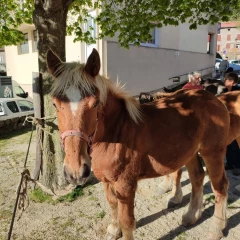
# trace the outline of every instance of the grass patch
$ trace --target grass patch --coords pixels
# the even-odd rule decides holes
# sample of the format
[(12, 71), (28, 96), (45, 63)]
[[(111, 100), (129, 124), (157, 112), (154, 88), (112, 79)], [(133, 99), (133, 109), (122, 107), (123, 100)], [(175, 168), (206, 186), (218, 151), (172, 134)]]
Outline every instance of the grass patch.
[(40, 188), (37, 188), (33, 190), (30, 195), (30, 199), (35, 202), (41, 203), (46, 202), (53, 202), (52, 197), (49, 195), (43, 192)]
[(12, 217), (12, 212), (9, 210), (3, 210), (1, 211), (0, 212), (0, 220), (9, 219), (10, 219), (11, 215)]
[(205, 199), (205, 200), (207, 203), (212, 202), (210, 203), (215, 203), (215, 198), (214, 194), (212, 194), (208, 195)]
[(71, 202), (77, 199), (78, 197), (83, 196), (83, 190), (81, 186), (77, 186), (72, 192), (64, 196), (59, 197), (56, 201), (59, 202)]
[[(10, 152), (6, 151), (0, 151), (1, 157), (6, 157), (16, 160), (23, 159), (25, 158), (24, 153), (23, 151), (22, 151), (15, 150)], [(0, 148), (2, 149), (1, 146)]]
[(187, 234), (184, 232), (180, 233), (177, 237), (177, 240), (183, 240), (187, 239)]
[(78, 197), (83, 196), (83, 191), (82, 187), (78, 186), (72, 191), (72, 192), (64, 196), (62, 196), (54, 200), (51, 198), (53, 197), (45, 193), (39, 188), (34, 189), (31, 193), (30, 196), (30, 200), (34, 201), (35, 202), (42, 203), (44, 202), (56, 204), (56, 203), (65, 202), (71, 202), (77, 199)]
[(104, 218), (105, 214), (106, 216), (106, 212), (104, 210), (100, 212), (97, 216), (97, 218), (102, 218), (100, 219)]

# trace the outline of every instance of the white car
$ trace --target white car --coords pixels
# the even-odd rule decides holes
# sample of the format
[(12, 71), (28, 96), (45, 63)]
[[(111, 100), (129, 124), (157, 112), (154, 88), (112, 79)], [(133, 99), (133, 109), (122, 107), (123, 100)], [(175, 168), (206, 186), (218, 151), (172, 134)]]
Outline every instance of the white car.
[[(240, 71), (240, 65), (239, 65), (232, 63), (229, 62), (229, 67), (232, 67), (233, 69), (233, 71)], [(215, 67), (216, 71), (219, 71), (219, 65), (222, 60), (223, 62), (223, 59), (217, 58), (216, 57)]]
[(34, 114), (34, 107), (33, 102), (30, 101), (25, 99), (19, 98), (0, 98), (0, 127), (12, 123), (16, 123), (23, 122), (26, 116), (33, 116)]

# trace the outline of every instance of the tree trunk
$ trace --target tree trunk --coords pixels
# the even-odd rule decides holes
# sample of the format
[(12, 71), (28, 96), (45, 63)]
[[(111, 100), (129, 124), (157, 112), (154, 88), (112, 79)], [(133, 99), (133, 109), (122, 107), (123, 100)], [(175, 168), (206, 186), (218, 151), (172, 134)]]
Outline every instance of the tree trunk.
[[(46, 63), (46, 53), (50, 48), (60, 57), (62, 61), (65, 61), (65, 47), (66, 23), (68, 7), (72, 1), (60, 0), (35, 0), (35, 9), (33, 13), (33, 20), (38, 33), (39, 40), (38, 43), (38, 54), (39, 72), (41, 73), (42, 79), (42, 83), (43, 101), (42, 106), (44, 106), (44, 117), (47, 118), (55, 115), (55, 110), (52, 106), (51, 100), (49, 93), (51, 89), (53, 79), (49, 75)], [(62, 167), (63, 163), (64, 153), (61, 146), (59, 133), (57, 125), (57, 120), (44, 120), (44, 127), (45, 129), (43, 139), (43, 150), (42, 173), (40, 180), (45, 186), (53, 190), (62, 189), (66, 184), (63, 174)]]

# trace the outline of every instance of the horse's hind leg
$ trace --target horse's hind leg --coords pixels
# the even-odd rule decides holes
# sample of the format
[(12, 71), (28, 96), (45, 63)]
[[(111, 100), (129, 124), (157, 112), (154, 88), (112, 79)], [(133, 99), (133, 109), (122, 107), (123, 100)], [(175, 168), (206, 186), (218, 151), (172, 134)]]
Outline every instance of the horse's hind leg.
[(112, 214), (112, 221), (110, 225), (109, 225), (107, 229), (107, 233), (106, 240), (115, 240), (121, 237), (121, 230), (118, 221), (118, 207), (117, 198), (112, 187), (109, 183), (104, 183), (104, 185), (106, 196), (107, 199), (111, 208)]
[(182, 168), (178, 169), (180, 170), (174, 172), (170, 174), (170, 176), (172, 179), (172, 196), (168, 199), (167, 206), (168, 208), (172, 208), (181, 203), (182, 201), (183, 196), (181, 184)]
[(171, 175), (166, 175), (164, 176), (163, 177), (163, 181), (160, 183), (158, 192), (160, 193), (158, 194), (164, 194), (172, 190), (172, 179)]
[[(226, 210), (227, 206), (228, 188), (228, 181), (224, 168), (224, 157), (225, 153), (222, 149), (222, 152), (210, 154), (211, 157), (202, 155), (205, 161), (206, 166), (208, 170), (209, 177), (211, 181), (211, 185), (215, 196), (215, 207), (214, 214), (212, 218), (212, 223), (209, 230), (210, 231), (210, 235), (209, 239), (214, 240), (219, 240), (223, 235), (223, 230), (226, 226), (227, 222)], [(218, 159), (220, 161), (212, 163), (212, 160), (214, 159)]]
[(201, 217), (202, 213), (203, 193), (203, 182), (205, 174), (201, 163), (198, 158), (198, 154), (195, 154), (192, 158), (186, 165), (187, 170), (188, 170), (190, 181), (191, 181), (192, 189), (191, 195), (190, 202), (187, 213), (183, 215), (182, 220), (182, 224), (184, 225), (188, 225), (193, 224)]

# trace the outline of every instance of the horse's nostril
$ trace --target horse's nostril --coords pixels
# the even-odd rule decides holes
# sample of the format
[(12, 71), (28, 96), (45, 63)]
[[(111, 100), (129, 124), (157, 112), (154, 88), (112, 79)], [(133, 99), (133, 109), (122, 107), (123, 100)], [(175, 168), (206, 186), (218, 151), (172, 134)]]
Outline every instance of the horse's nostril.
[(83, 168), (83, 172), (82, 176), (83, 178), (87, 178), (90, 174), (91, 172), (89, 166), (86, 164), (84, 164)]

